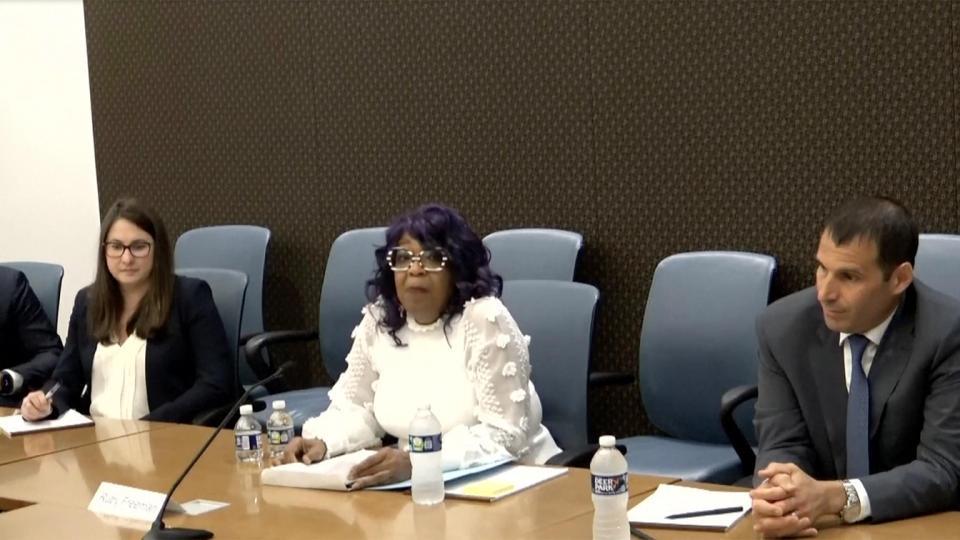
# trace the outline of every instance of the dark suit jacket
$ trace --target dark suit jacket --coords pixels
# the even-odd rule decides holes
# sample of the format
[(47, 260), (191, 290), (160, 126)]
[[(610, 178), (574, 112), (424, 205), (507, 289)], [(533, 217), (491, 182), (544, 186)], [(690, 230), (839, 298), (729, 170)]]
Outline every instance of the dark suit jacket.
[[(888, 520), (957, 507), (960, 482), (960, 303), (917, 282), (908, 290), (880, 343), (870, 371), (870, 475), (861, 479), (869, 498), (874, 522)], [(845, 478), (845, 439), (847, 395), (839, 334), (826, 328), (814, 287), (788, 296), (768, 307), (757, 322), (761, 362), (758, 375), (759, 392), (755, 421), (760, 445), (757, 470), (772, 462), (793, 462), (817, 480)]]
[[(168, 331), (165, 336), (147, 339), (145, 364), (146, 368), (146, 383), (150, 413), (143, 419), (176, 422), (189, 422), (199, 413), (224, 404), (230, 397), (233, 377), (232, 356), (228, 346), (225, 331), (207, 283), (201, 280), (177, 276)], [(89, 412), (91, 393), (89, 389), (94, 355), (98, 344), (87, 331), (88, 287), (78, 292), (71, 317), (66, 345), (58, 365), (51, 379), (60, 381), (63, 387), (53, 396), (55, 415), (73, 407), (83, 413)], [(83, 394), (84, 386), (89, 387)]]
[[(0, 369), (12, 369), (24, 378), (24, 390), (36, 388), (49, 378), (56, 366), (62, 347), (61, 341), (38, 299), (28, 284), (27, 278), (22, 272), (8, 267), (0, 266)], [(20, 399), (10, 398), (18, 404)], [(21, 391), (17, 395), (21, 397), (25, 392)]]

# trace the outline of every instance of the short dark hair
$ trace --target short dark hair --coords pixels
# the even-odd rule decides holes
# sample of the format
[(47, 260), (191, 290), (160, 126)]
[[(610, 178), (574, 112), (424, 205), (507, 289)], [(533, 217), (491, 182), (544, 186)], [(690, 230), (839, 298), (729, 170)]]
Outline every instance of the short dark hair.
[(375, 249), (377, 268), (374, 278), (367, 282), (367, 295), (369, 300), (374, 301), (379, 297), (384, 307), (385, 317), (379, 324), (385, 327), (398, 345), (402, 344), (395, 335), (406, 323), (397, 294), (393, 272), (386, 260), (388, 250), (397, 245), (404, 233), (415, 239), (425, 248), (442, 248), (448, 256), (447, 268), (451, 273), (454, 288), (442, 315), (448, 325), (452, 317), (462, 312), (466, 300), (488, 296), (499, 296), (502, 288), (502, 279), (489, 268), (490, 257), (489, 252), (461, 215), (454, 209), (434, 203), (420, 207), (397, 218), (386, 232), (385, 245)]
[(895, 268), (905, 262), (914, 265), (919, 239), (919, 229), (913, 217), (904, 205), (892, 198), (878, 196), (876, 197), (862, 197), (851, 201), (836, 209), (824, 223), (823, 233), (829, 233), (835, 244), (844, 245), (856, 240), (871, 240), (876, 243), (878, 254), (878, 263), (884, 273), (884, 279), (888, 279)]
[(125, 330), (129, 335), (135, 332), (143, 339), (161, 336), (166, 333), (173, 301), (175, 278), (173, 272), (173, 257), (168, 235), (163, 222), (155, 212), (132, 198), (121, 198), (110, 206), (101, 224), (99, 253), (95, 281), (89, 290), (88, 327), (90, 333), (99, 343), (109, 343), (119, 322), (124, 307), (119, 285), (106, 266), (105, 242), (112, 225), (119, 219), (126, 219), (153, 237), (153, 267), (149, 277), (150, 289), (129, 321)]

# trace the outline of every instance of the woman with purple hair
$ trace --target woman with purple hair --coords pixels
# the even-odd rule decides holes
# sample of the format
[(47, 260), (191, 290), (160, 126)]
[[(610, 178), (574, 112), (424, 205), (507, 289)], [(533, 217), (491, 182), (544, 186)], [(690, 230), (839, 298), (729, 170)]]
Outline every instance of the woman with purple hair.
[(303, 423), (303, 437), (292, 440), (282, 461), (309, 463), (378, 444), (386, 433), (401, 441), (400, 448), (383, 448), (353, 468), (350, 475), (353, 489), (408, 479), (411, 468), (405, 445), (409, 424), (419, 406), (429, 402), (443, 429), (442, 455), (445, 471), (506, 458), (541, 464), (560, 451), (546, 427), (541, 424), (542, 408), (530, 378), (528, 340), (498, 298), (503, 280), (489, 269), (489, 253), (468, 224), (454, 209), (428, 204), (398, 218), (386, 232), (386, 245), (375, 250), (378, 269), (367, 288), (371, 302), (363, 309), (363, 319), (353, 333), (354, 343), (347, 357), (347, 368), (330, 392), (331, 405), (325, 412)]

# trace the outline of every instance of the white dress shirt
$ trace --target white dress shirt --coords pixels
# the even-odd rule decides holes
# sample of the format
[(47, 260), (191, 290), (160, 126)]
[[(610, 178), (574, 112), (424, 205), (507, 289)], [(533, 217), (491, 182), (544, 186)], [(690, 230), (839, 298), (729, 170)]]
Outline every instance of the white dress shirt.
[[(895, 309), (888, 317), (877, 326), (862, 334), (869, 341), (862, 355), (861, 362), (865, 375), (869, 378), (869, 373), (880, 342), (892, 319), (897, 310)], [(839, 338), (840, 344), (843, 348), (845, 381), (848, 392), (850, 388), (852, 368), (852, 354), (848, 337), (852, 334), (841, 332)], [(871, 508), (869, 498), (862, 482), (858, 479), (849, 479), (856, 490), (860, 500), (861, 508), (860, 514), (852, 521), (859, 521), (869, 518), (871, 514)]]

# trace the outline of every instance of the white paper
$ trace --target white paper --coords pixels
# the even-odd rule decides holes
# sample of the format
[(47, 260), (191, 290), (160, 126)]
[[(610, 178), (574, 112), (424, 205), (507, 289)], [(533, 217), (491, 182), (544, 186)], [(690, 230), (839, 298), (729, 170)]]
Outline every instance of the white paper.
[(196, 499), (191, 501), (185, 502), (180, 505), (185, 513), (191, 516), (195, 516), (229, 506), (229, 503), (202, 499)]
[[(100, 514), (121, 518), (152, 522), (157, 516), (166, 494), (107, 482), (102, 482), (88, 505), (88, 510)], [(170, 500), (167, 506), (166, 511), (178, 513), (185, 513), (184, 509), (174, 501)]]
[(377, 452), (370, 450), (361, 450), (307, 465), (302, 463), (289, 463), (265, 469), (261, 472), (261, 482), (265, 485), (346, 491), (347, 475), (352, 467)]
[[(631, 523), (643, 525), (679, 528), (699, 528), (721, 530), (726, 530), (731, 527), (751, 509), (752, 504), (748, 491), (717, 491), (665, 484), (660, 484), (655, 492), (628, 511), (628, 518)], [(716, 515), (687, 518), (667, 519), (668, 515), (720, 508), (741, 507), (742, 511)]]
[(71, 408), (58, 418), (33, 422), (25, 421), (20, 414), (13, 415), (4, 417), (0, 417), (0, 430), (11, 436), (27, 433), (91, 425), (94, 423), (91, 419), (82, 415)]

